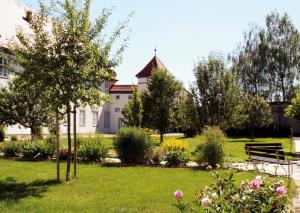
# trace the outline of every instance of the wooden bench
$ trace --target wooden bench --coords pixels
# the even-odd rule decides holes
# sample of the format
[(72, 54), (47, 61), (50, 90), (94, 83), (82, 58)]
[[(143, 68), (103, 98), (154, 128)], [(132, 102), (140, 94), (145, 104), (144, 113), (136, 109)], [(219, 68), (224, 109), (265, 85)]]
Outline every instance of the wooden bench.
[[(287, 154), (283, 151), (283, 148), (281, 143), (246, 143), (245, 146), (245, 151), (248, 156), (248, 162), (261, 162), (277, 164), (275, 166), (275, 174), (277, 175), (278, 166), (281, 165), (289, 177), (293, 173), (293, 168), (291, 162), (286, 158)], [(284, 164), (288, 166), (288, 171), (284, 168)], [(264, 171), (263, 167), (262, 168)]]

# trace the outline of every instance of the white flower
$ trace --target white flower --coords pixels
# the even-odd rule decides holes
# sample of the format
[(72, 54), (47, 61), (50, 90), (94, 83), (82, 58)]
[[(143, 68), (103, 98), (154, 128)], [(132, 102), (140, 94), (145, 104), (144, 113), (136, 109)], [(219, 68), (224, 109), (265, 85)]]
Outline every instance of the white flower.
[(201, 204), (203, 207), (207, 207), (211, 205), (211, 199), (210, 199), (207, 197), (206, 197), (201, 200)]
[(259, 181), (263, 180), (262, 179), (262, 176), (256, 176), (256, 178), (255, 179)]
[(218, 198), (218, 194), (215, 192), (211, 194), (211, 197), (214, 198)]

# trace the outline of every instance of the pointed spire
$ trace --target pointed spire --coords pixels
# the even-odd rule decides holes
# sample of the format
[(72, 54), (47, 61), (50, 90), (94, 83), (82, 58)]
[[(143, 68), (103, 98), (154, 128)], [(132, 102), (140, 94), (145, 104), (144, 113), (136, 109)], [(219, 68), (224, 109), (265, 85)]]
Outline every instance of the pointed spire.
[(154, 48), (155, 55), (156, 57), (157, 49), (155, 44), (155, 50)]

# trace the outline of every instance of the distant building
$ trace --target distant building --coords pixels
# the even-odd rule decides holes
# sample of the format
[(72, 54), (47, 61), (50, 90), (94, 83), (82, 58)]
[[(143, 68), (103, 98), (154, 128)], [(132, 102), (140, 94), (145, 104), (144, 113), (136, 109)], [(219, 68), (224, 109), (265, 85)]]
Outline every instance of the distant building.
[[(138, 85), (122, 85), (117, 84), (117, 80), (110, 82), (105, 82), (100, 89), (105, 93), (110, 95), (111, 101), (105, 103), (101, 106), (94, 108), (88, 107), (79, 107), (77, 110), (77, 132), (80, 134), (109, 133), (113, 133), (123, 126), (121, 111), (125, 104), (131, 99), (133, 91), (132, 90), (132, 86), (137, 86), (139, 91), (145, 91), (147, 88), (147, 83), (153, 69), (156, 68), (166, 68), (156, 55), (151, 60), (136, 76), (138, 80)], [(29, 29), (28, 20), (31, 14), (30, 9), (22, 5), (15, 0), (1, 0), (0, 15), (0, 64), (7, 65), (8, 63), (8, 59), (13, 57), (8, 48), (8, 44), (9, 40), (15, 37), (17, 28), (21, 26), (24, 30)], [(30, 135), (30, 129), (17, 125), (6, 127), (6, 134)], [(0, 86), (6, 86), (9, 81), (13, 78), (15, 74), (5, 69), (0, 67)], [(66, 134), (67, 130), (66, 122), (65, 120), (61, 126), (62, 134)], [(14, 63), (14, 68), (18, 71), (22, 72), (22, 68), (15, 64)], [(45, 128), (43, 133), (47, 134), (48, 132), (47, 128)]]

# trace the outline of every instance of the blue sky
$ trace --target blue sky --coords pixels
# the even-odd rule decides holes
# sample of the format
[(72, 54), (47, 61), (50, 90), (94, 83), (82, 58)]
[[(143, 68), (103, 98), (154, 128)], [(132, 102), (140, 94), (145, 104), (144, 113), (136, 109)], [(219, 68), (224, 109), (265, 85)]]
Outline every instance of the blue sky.
[[(130, 12), (134, 11), (135, 14), (130, 23), (130, 27), (131, 31), (129, 45), (124, 53), (123, 62), (116, 70), (120, 84), (127, 84), (136, 83), (135, 75), (143, 68), (154, 55), (154, 48), (157, 47), (157, 55), (171, 72), (188, 87), (189, 83), (194, 80), (193, 73), (193, 68), (196, 61), (200, 58), (205, 57), (212, 51), (220, 51), (226, 55), (234, 50), (239, 42), (243, 41), (243, 32), (249, 28), (249, 24), (255, 23), (263, 26), (266, 15), (276, 9), (279, 13), (287, 12), (298, 30), (300, 29), (300, 0), (235, 0), (184, 0), (93, 0), (91, 15), (93, 19), (100, 14), (102, 8), (115, 8), (109, 24), (114, 27), (120, 21), (125, 20)], [(38, 0), (18, 0), (22, 3), (30, 6), (34, 8), (38, 8)]]

